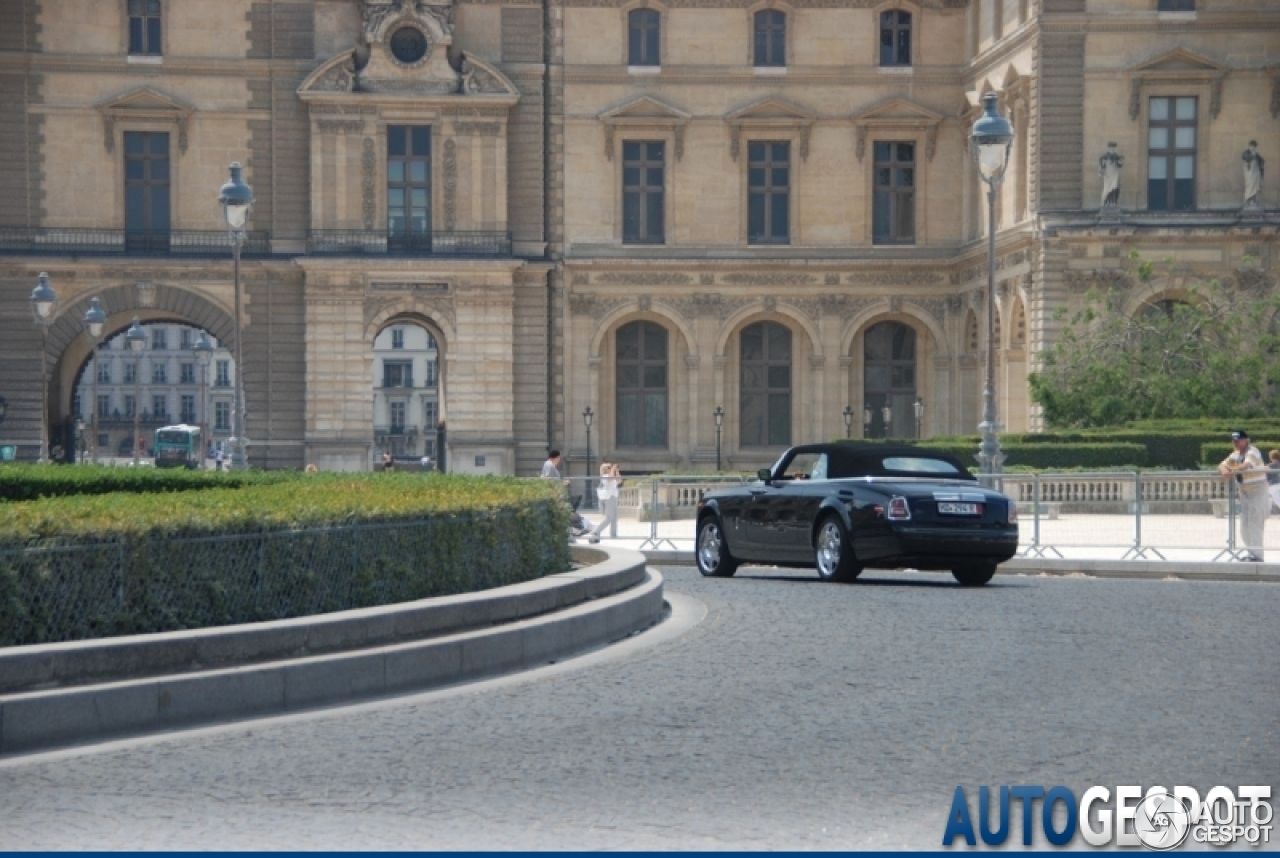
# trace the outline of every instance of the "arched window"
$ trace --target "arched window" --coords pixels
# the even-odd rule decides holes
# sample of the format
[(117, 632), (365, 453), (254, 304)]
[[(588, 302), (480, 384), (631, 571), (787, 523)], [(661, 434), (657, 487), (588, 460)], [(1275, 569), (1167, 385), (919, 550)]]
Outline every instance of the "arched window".
[(784, 67), (786, 63), (786, 14), (777, 10), (763, 10), (754, 14), (754, 65), (758, 67)]
[(867, 433), (869, 437), (888, 437), (911, 438), (916, 436), (914, 405), (916, 398), (916, 332), (910, 326), (897, 322), (881, 322), (868, 329), (864, 337), (864, 403), (871, 412), (872, 420)]
[(660, 66), (660, 15), (658, 11), (650, 9), (636, 9), (628, 12), (628, 66)]
[(784, 446), (791, 444), (792, 402), (792, 335), (788, 328), (776, 322), (760, 322), (744, 328), (741, 334), (740, 359), (740, 421), (742, 446)]
[(668, 379), (668, 332), (662, 325), (647, 321), (636, 321), (620, 327), (616, 334), (616, 444), (620, 447), (667, 447)]

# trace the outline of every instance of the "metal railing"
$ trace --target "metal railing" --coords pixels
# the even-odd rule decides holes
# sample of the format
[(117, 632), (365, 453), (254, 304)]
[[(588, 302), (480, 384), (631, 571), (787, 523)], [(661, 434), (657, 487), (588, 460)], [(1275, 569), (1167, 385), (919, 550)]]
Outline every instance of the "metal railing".
[[(57, 254), (147, 256), (220, 256), (231, 252), (231, 240), (227, 230), (174, 230), (146, 231), (69, 227), (12, 227), (0, 227), (0, 254)], [(270, 253), (270, 233), (261, 229), (247, 232), (242, 251), (244, 255), (265, 255)]]
[(418, 234), (401, 234), (380, 230), (313, 230), (308, 234), (307, 251), (313, 254), (359, 254), (399, 256), (503, 256), (511, 254), (510, 233), (497, 231), (437, 232)]

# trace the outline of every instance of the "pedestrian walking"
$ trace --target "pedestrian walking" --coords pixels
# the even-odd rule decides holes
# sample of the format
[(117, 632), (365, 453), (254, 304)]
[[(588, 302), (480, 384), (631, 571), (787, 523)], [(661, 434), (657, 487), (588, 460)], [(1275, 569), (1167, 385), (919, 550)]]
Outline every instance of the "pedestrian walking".
[(1231, 436), (1234, 452), (1220, 463), (1218, 470), (1225, 478), (1236, 480), (1240, 503), (1239, 544), (1247, 554), (1249, 561), (1264, 562), (1263, 548), (1266, 519), (1270, 511), (1271, 499), (1268, 491), (1267, 468), (1258, 449), (1252, 445), (1248, 434), (1243, 428), (1231, 431)]
[(223, 447), (219, 446), (216, 451), (215, 456), (215, 471), (224, 471), (225, 455)]
[[(567, 495), (570, 483), (569, 479), (562, 479), (559, 469), (562, 461), (561, 454), (558, 449), (551, 449), (540, 473), (541, 478), (561, 482)], [(581, 500), (580, 496), (576, 501), (570, 497), (568, 498), (572, 513), (571, 526), (572, 535), (576, 537), (584, 535), (589, 531), (589, 523), (577, 512), (577, 507)]]
[(609, 538), (617, 540), (619, 490), (623, 482), (618, 464), (605, 461), (600, 466), (600, 480), (595, 490), (604, 516), (590, 534), (589, 542), (593, 544), (599, 543), (601, 535), (606, 525), (610, 526)]
[(392, 452), (388, 449), (383, 451), (382, 460), (382, 471), (387, 472), (394, 470), (394, 460)]

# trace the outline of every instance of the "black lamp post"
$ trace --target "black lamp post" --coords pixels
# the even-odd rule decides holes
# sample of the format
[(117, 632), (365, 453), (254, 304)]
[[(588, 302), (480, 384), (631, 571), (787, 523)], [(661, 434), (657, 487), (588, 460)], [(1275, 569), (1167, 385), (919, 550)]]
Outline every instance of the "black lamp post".
[(131, 440), (133, 451), (132, 462), (136, 466), (139, 460), (138, 449), (140, 445), (140, 426), (141, 404), (140, 400), (141, 372), (141, 353), (146, 349), (146, 335), (140, 324), (139, 319), (135, 316), (125, 335), (125, 339), (128, 349), (135, 354), (135, 381), (133, 434)]
[[(582, 414), (583, 419), (586, 432), (586, 464), (587, 486), (590, 487), (590, 482), (592, 474), (591, 430), (595, 414), (591, 407), (587, 406)], [(586, 498), (588, 507), (593, 506), (590, 502), (590, 491), (584, 491), (584, 497)]]
[(30, 300), (34, 322), (41, 328), (41, 411), (40, 415), (41, 443), (38, 460), (43, 463), (48, 461), (49, 449), (48, 414), (48, 383), (47, 340), (49, 328), (57, 302), (56, 291), (50, 286), (48, 273), (42, 272), (38, 276), (38, 281), (30, 296)]
[(242, 168), (240, 162), (234, 162), (229, 166), (230, 178), (221, 188), (219, 200), (223, 208), (225, 222), (232, 243), (236, 337), (235, 348), (235, 375), (233, 417), (233, 437), (229, 442), (231, 446), (231, 467), (236, 470), (247, 467), (246, 449), (243, 345), (244, 331), (242, 287), (239, 270), (241, 249), (246, 236), (246, 228), (254, 201), (253, 191), (241, 178)]
[(722, 434), (723, 421), (725, 412), (721, 406), (717, 405), (713, 413), (716, 431), (716, 471), (721, 472)]
[(995, 236), (996, 229), (995, 210), (996, 189), (1002, 181), (1007, 167), (1014, 131), (1009, 121), (998, 112), (997, 95), (989, 92), (983, 98), (984, 113), (971, 128), (971, 148), (980, 178), (987, 186), (988, 214), (988, 279), (986, 299), (987, 309), (987, 332), (983, 419), (979, 426), (982, 437), (978, 455), (981, 473), (994, 474), (1001, 471), (1004, 458), (1000, 448), (996, 403), (995, 378)]
[(91, 375), (90, 429), (91, 435), (87, 448), (90, 461), (95, 461), (97, 456), (98, 417), (97, 394), (97, 377), (99, 370), (99, 344), (107, 318), (105, 310), (99, 298), (93, 296), (83, 320), (91, 341), (92, 364)]
[(199, 409), (200, 418), (198, 422), (201, 430), (201, 436), (203, 448), (201, 452), (201, 469), (206, 466), (207, 452), (209, 441), (209, 435), (207, 397), (208, 384), (207, 373), (212, 360), (213, 346), (206, 333), (202, 331), (193, 347), (201, 372), (200, 404)]
[(851, 438), (851, 430), (854, 414), (851, 405), (846, 405), (842, 413), (844, 421), (846, 438)]

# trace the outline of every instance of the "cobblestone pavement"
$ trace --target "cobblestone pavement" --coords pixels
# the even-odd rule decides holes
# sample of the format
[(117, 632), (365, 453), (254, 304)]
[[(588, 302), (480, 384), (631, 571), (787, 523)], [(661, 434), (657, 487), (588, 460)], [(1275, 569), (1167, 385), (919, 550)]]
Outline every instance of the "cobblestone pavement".
[(1000, 784), (1066, 784), (1078, 795), (1092, 784), (1236, 785), (1280, 782), (1280, 690), (1274, 662), (1280, 647), (1280, 587), (1258, 584), (1000, 576), (985, 589), (960, 590), (944, 575), (881, 574), (848, 586), (821, 584), (811, 572), (743, 569), (735, 579), (705, 581), (689, 568), (663, 569), (679, 604), (706, 605), (706, 618), (684, 633), (650, 645), (644, 639), (528, 677), (417, 697), (0, 762), (0, 849), (95, 848), (813, 848), (938, 847), (954, 787)]

